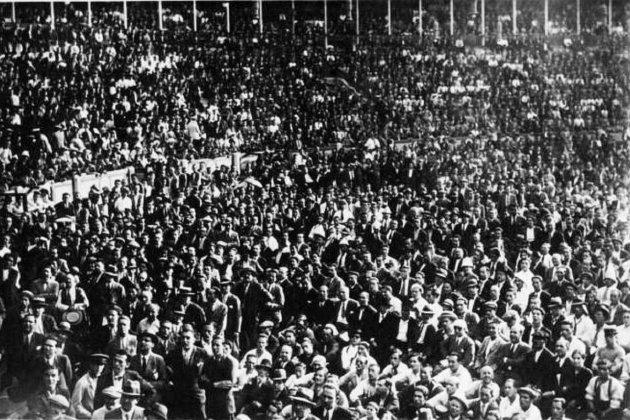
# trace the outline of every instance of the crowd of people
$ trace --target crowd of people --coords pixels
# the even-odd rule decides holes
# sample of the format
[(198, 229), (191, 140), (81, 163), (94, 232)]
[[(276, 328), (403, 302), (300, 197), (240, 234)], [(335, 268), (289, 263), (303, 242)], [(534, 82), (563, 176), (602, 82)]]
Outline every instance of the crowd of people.
[[(251, 20), (234, 21), (232, 35), (225, 32), (220, 14), (206, 16), (196, 33), (176, 27), (158, 32), (146, 8), (133, 8), (128, 31), (118, 17), (96, 11), (92, 28), (71, 5), (53, 32), (46, 25), (6, 26), (0, 34), (0, 160), (3, 191), (22, 185), (35, 189), (26, 209), (6, 195), (0, 213), (0, 385), (13, 409), (0, 415), (39, 419), (284, 419), (309, 420), (372, 419), (446, 420), (630, 419), (630, 225), (629, 196), (630, 148), (627, 35), (586, 33), (595, 48), (574, 37), (557, 46), (542, 38), (489, 40), (487, 48), (470, 48), (456, 38), (369, 37), (351, 46), (324, 46), (323, 31), (311, 23), (281, 24), (260, 36)], [(93, 185), (86, 197), (65, 193), (60, 202), (53, 201), (43, 182), (131, 166), (135, 175), (104, 190)], [(256, 153), (252, 164), (211, 170), (195, 161), (235, 152)]]

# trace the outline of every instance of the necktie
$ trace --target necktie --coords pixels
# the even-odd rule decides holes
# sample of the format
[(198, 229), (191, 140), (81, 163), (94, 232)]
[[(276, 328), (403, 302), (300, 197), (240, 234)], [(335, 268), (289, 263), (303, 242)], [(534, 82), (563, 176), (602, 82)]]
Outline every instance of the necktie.
[(516, 346), (517, 345), (513, 344), (512, 343), (510, 351), (511, 355), (514, 355), (516, 347)]
[(147, 364), (147, 360), (146, 356), (142, 356), (142, 371), (144, 372), (146, 369)]

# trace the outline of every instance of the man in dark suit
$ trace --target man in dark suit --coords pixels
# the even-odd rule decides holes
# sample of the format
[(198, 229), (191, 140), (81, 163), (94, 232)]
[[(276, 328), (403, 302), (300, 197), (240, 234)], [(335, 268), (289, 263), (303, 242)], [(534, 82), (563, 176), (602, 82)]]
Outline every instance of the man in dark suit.
[(356, 300), (349, 298), (349, 288), (344, 285), (340, 287), (338, 295), (339, 299), (334, 301), (334, 305), (333, 322), (338, 325), (343, 324), (348, 324), (351, 314), (355, 313), (359, 306), (359, 304)]
[(157, 392), (164, 390), (167, 384), (167, 371), (165, 362), (163, 357), (153, 352), (153, 349), (157, 341), (157, 337), (153, 334), (146, 332), (140, 335), (138, 352), (135, 356), (131, 357), (130, 364), (130, 369), (139, 373), (142, 378), (151, 384)]
[(525, 382), (534, 386), (543, 392), (555, 390), (557, 386), (556, 372), (553, 354), (545, 347), (546, 342), (549, 338), (549, 334), (545, 331), (539, 331), (533, 334), (533, 343), (531, 352), (526, 355), (523, 365), (523, 370)]
[(227, 307), (227, 317), (224, 337), (228, 340), (234, 341), (238, 346), (240, 342), (241, 324), (242, 320), (241, 313), (241, 302), (239, 298), (231, 292), (232, 283), (231, 279), (225, 278), (220, 279), (221, 300)]
[(362, 330), (364, 339), (372, 337), (375, 332), (377, 324), (377, 311), (369, 302), (369, 293), (364, 291), (359, 294), (359, 306), (354, 313), (351, 314), (349, 319), (351, 328), (355, 330)]
[(322, 392), (320, 396), (322, 404), (314, 408), (312, 414), (322, 420), (349, 420), (353, 419), (352, 413), (348, 410), (337, 405), (339, 389), (331, 385), (324, 385)]
[(206, 419), (205, 408), (205, 392), (200, 386), (199, 379), (200, 381), (201, 368), (206, 358), (206, 353), (201, 349), (194, 346), (195, 340), (195, 331), (189, 326), (185, 326), (181, 334), (181, 345), (168, 354), (165, 361), (173, 384), (173, 399), (170, 405), (173, 411), (172, 416), (176, 418), (201, 419)]
[(522, 380), (523, 376), (522, 366), (526, 356), (530, 351), (530, 347), (521, 340), (524, 329), (522, 325), (518, 324), (510, 328), (509, 342), (501, 346), (497, 355), (498, 364), (497, 375), (501, 377), (502, 380), (510, 378)]
[(439, 353), (438, 346), (437, 329), (431, 319), (434, 315), (433, 309), (428, 305), (420, 312), (415, 306), (416, 319), (418, 319), (417, 332), (417, 338), (412, 342), (411, 346), (412, 350), (421, 354), (422, 354), (424, 359), (431, 360)]
[(490, 386), (485, 385), (480, 388), (479, 393), (479, 399), (474, 400), (469, 406), (469, 412), (472, 412), (471, 420), (485, 420), (488, 412), (493, 411), (498, 411), (499, 407), (497, 401), (493, 399), (493, 392)]
[(306, 314), (310, 321), (313, 323), (322, 325), (333, 321), (335, 305), (333, 301), (328, 298), (328, 288), (325, 284), (319, 287), (319, 293), (318, 298), (309, 305), (306, 310)]
[(10, 385), (12, 378), (17, 378), (19, 382), (28, 387), (26, 379), (28, 378), (29, 368), (32, 359), (37, 355), (38, 348), (43, 345), (45, 337), (41, 334), (34, 332), (35, 318), (33, 314), (28, 314), (22, 321), (21, 328), (9, 329), (0, 341), (0, 349), (5, 356), (7, 364), (7, 369), (6, 374), (2, 376), (2, 381), (0, 389)]
[(154, 391), (153, 387), (136, 372), (128, 369), (129, 357), (124, 351), (119, 351), (111, 360), (111, 369), (98, 377), (94, 400), (94, 409), (98, 409), (105, 404), (104, 396), (102, 392), (105, 388), (113, 386), (121, 390), (123, 385), (129, 381), (136, 381), (140, 383), (141, 389), (143, 395), (149, 397), (153, 395)]
[(445, 344), (446, 354), (450, 354), (454, 353), (458, 355), (461, 365), (467, 369), (471, 369), (474, 362), (475, 343), (467, 334), (467, 326), (464, 320), (458, 319), (452, 323), (455, 334), (449, 336)]
[(137, 405), (142, 395), (141, 392), (141, 384), (137, 381), (129, 380), (124, 382), (122, 389), (121, 405), (110, 412), (105, 414), (105, 420), (116, 420), (120, 419), (127, 420), (144, 420), (145, 418), (144, 408)]
[(63, 354), (57, 354), (57, 348), (59, 344), (57, 336), (47, 336), (43, 343), (41, 353), (34, 357), (29, 368), (29, 376), (32, 381), (29, 386), (34, 389), (40, 386), (41, 374), (46, 368), (55, 367), (58, 369), (60, 378), (59, 379), (60, 386), (69, 389), (73, 383), (73, 371), (71, 363), (68, 357)]
[(371, 340), (371, 343), (374, 350), (374, 355), (379, 363), (383, 366), (389, 357), (390, 347), (394, 344), (398, 318), (393, 313), (391, 304), (387, 298), (381, 296), (381, 301), (379, 304), (379, 310), (376, 319), (376, 327), (374, 336)]
[(401, 314), (399, 315), (394, 313), (395, 320), (394, 325), (394, 331), (392, 334), (394, 338), (394, 342), (395, 346), (403, 351), (410, 349), (417, 340), (419, 333), (417, 320), (410, 317), (411, 312), (413, 308), (408, 304), (403, 304)]
[(242, 323), (241, 338), (241, 348), (251, 348), (256, 340), (256, 328), (259, 324), (259, 315), (261, 308), (269, 301), (274, 299), (261, 285), (255, 277), (256, 273), (252, 268), (247, 267), (240, 271), (243, 277), (243, 281), (235, 287), (235, 293), (240, 300), (241, 304)]

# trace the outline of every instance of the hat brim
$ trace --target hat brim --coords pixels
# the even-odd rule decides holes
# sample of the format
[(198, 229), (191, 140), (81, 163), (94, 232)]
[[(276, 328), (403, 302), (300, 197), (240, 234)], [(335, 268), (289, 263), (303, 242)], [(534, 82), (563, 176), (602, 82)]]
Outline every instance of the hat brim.
[(292, 401), (295, 403), (307, 405), (313, 407), (316, 405), (315, 403), (309, 400), (299, 397), (291, 397), (291, 401)]

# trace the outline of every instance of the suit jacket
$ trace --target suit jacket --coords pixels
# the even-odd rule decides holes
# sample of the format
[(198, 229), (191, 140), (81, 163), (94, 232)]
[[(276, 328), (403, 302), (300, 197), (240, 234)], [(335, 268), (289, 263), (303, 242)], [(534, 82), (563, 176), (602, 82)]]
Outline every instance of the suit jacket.
[[(348, 322), (351, 314), (355, 312), (359, 308), (359, 304), (356, 300), (352, 299), (348, 299), (346, 302), (346, 311), (345, 315)], [(334, 308), (333, 321), (336, 323), (339, 317), (342, 303), (339, 299), (334, 302)]]
[(544, 347), (537, 361), (535, 359), (535, 352), (533, 350), (526, 355), (523, 365), (523, 372), (526, 383), (533, 385), (544, 392), (557, 389), (556, 371), (554, 357), (552, 353)]
[(111, 340), (109, 342), (105, 348), (105, 352), (112, 357), (116, 353), (121, 350), (125, 350), (129, 355), (135, 355), (137, 351), (137, 336), (132, 334), (128, 334), (123, 343), (118, 335)]
[(446, 354), (457, 353), (461, 364), (467, 369), (471, 367), (475, 359), (475, 343), (470, 337), (466, 336), (462, 337), (459, 344), (456, 335), (450, 335), (445, 344), (446, 346)]
[(129, 369), (138, 372), (140, 376), (152, 385), (155, 389), (159, 390), (164, 388), (167, 382), (167, 370), (165, 362), (162, 356), (152, 352), (148, 357), (145, 369), (142, 369), (142, 365), (141, 354), (139, 353), (132, 357), (130, 361)]
[[(390, 311), (384, 315), (383, 319), (379, 322), (380, 315), (378, 312), (375, 319), (376, 323), (376, 331), (375, 336), (376, 340), (380, 347), (382, 346), (387, 349), (394, 341), (396, 337), (395, 333), (398, 327), (398, 319), (394, 313)], [(387, 352), (390, 350), (386, 350)]]
[(165, 360), (173, 385), (174, 395), (185, 395), (190, 398), (194, 398), (200, 402), (205, 402), (205, 395), (204, 391), (200, 386), (199, 380), (201, 373), (201, 367), (205, 361), (206, 355), (204, 351), (197, 347), (193, 347), (192, 354), (188, 363), (184, 360), (182, 347), (178, 347), (167, 355)]
[(328, 418), (324, 418), (324, 406), (318, 406), (313, 409), (312, 414), (318, 418), (324, 420), (351, 420), (354, 418), (351, 412), (345, 408), (337, 406), (333, 410), (332, 415)]
[(493, 400), (490, 401), (484, 411), (483, 413), (481, 410), (481, 402), (478, 398), (469, 404), (469, 411), (472, 412), (471, 420), (484, 420), (487, 413), (491, 411), (498, 411), (499, 407), (497, 402)]
[(355, 312), (350, 315), (349, 323), (352, 328), (362, 330), (362, 337), (367, 338), (373, 337), (377, 327), (378, 318), (376, 309), (372, 306), (368, 306), (363, 310), (363, 313), (360, 318), (361, 307), (357, 308)]
[(481, 344), (477, 353), (476, 360), (476, 367), (482, 367), (486, 365), (493, 367), (495, 371), (499, 363), (498, 354), (501, 347), (506, 342), (498, 336), (496, 340), (492, 341), (489, 336), (486, 336)]
[(434, 360), (437, 357), (439, 357), (439, 348), (438, 333), (436, 327), (431, 323), (419, 322), (417, 327), (418, 329), (418, 335), (414, 343), (412, 343), (412, 349), (417, 352), (422, 353), (428, 361)]
[[(59, 385), (69, 390), (73, 384), (73, 371), (71, 363), (68, 357), (63, 354), (53, 356), (53, 366), (58, 368), (60, 375)], [(42, 379), (43, 372), (49, 365), (42, 355), (34, 356), (29, 369), (30, 385), (34, 389), (43, 386)]]
[[(105, 372), (98, 378), (94, 400), (94, 409), (102, 407), (105, 403), (102, 392), (106, 387), (113, 386), (113, 375), (111, 370), (106, 372)], [(121, 380), (123, 384), (130, 380), (136, 381), (140, 382), (142, 396), (149, 396), (154, 393), (154, 389), (151, 384), (150, 384), (142, 378), (138, 372), (126, 369)]]
[[(111, 411), (105, 415), (105, 419), (110, 420), (119, 420), (123, 418), (122, 408), (119, 407)], [(144, 408), (137, 406), (134, 408), (131, 416), (131, 420), (145, 420)]]
[(612, 319), (611, 320), (614, 325), (622, 325), (623, 323), (623, 313), (629, 310), (630, 310), (626, 305), (620, 302), (619, 302), (613, 315), (613, 311), (611, 307), (611, 315)]
[(329, 299), (325, 300), (327, 301), (316, 300), (312, 302), (307, 306), (306, 311), (307, 316), (311, 322), (323, 325), (332, 321), (335, 314), (335, 305), (333, 301)]
[(497, 354), (499, 362), (498, 369), (507, 378), (522, 379), (523, 376), (522, 371), (522, 367), (525, 360), (526, 356), (530, 351), (530, 346), (522, 342), (516, 344), (515, 350), (511, 351), (512, 342), (509, 342), (502, 345)]

